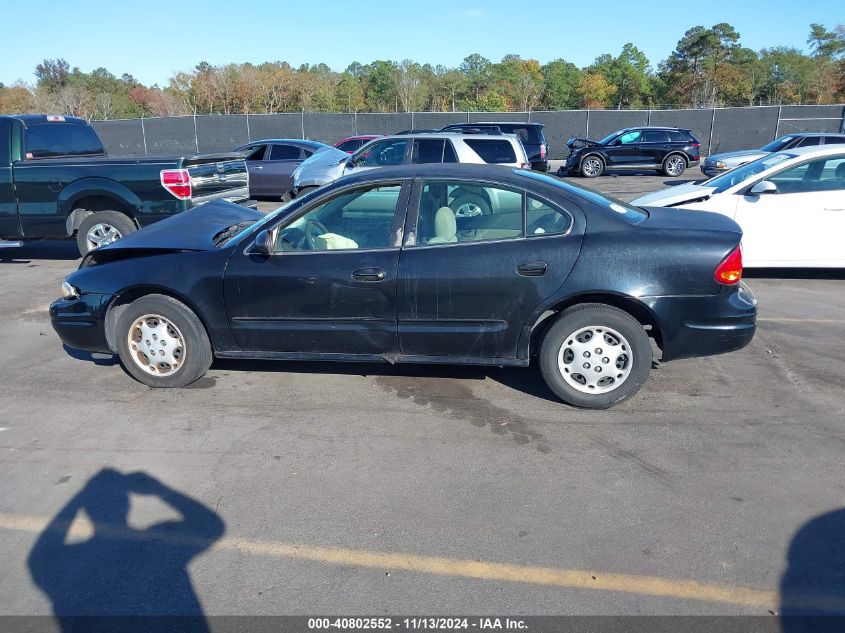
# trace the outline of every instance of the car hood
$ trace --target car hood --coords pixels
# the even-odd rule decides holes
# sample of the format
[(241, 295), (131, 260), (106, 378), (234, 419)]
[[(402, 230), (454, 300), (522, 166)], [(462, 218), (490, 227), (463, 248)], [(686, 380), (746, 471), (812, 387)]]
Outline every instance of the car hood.
[(579, 149), (585, 147), (593, 147), (601, 145), (599, 142), (594, 140), (582, 137), (570, 137), (566, 142), (567, 147), (571, 150)]
[(674, 186), (636, 198), (632, 203), (637, 206), (674, 206), (710, 197), (717, 187), (689, 183)]
[(314, 154), (300, 164), (301, 170), (316, 168), (320, 169), (338, 165), (341, 160), (345, 160), (349, 158), (349, 153), (334, 148), (330, 148)]
[(153, 224), (88, 254), (83, 262), (82, 266), (136, 256), (172, 252), (215, 250), (214, 237), (222, 231), (236, 224), (258, 221), (265, 215), (254, 209), (224, 201), (211, 201)]
[(742, 159), (742, 162), (749, 162), (770, 154), (768, 152), (757, 150), (739, 150), (737, 151), (725, 152), (712, 155), (707, 158), (707, 162), (724, 161), (729, 161), (733, 162), (736, 159)]

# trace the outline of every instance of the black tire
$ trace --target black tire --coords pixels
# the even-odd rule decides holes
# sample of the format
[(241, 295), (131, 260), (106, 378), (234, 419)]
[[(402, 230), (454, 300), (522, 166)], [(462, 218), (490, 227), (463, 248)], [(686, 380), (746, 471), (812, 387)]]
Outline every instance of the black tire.
[[(467, 214), (471, 209), (479, 209), (482, 215), (487, 215), (491, 214), (491, 207), (488, 201), (480, 195), (472, 193), (463, 193), (453, 200), (450, 206), (454, 212), (456, 217), (473, 217)], [(475, 212), (474, 215), (480, 215)]]
[(673, 177), (678, 177), (683, 174), (687, 167), (686, 159), (681, 154), (669, 154), (664, 160), (662, 164), (661, 172), (664, 176)]
[(598, 155), (589, 155), (581, 161), (579, 172), (583, 177), (590, 178), (600, 177), (603, 174), (605, 167), (604, 161)]
[(85, 255), (96, 247), (91, 238), (98, 233), (105, 238), (106, 234), (99, 227), (107, 227), (116, 231), (117, 235), (114, 239), (119, 239), (137, 230), (135, 223), (130, 217), (121, 212), (107, 210), (109, 211), (99, 211), (87, 216), (80, 225), (77, 231), (77, 244), (81, 255)]
[[(652, 351), (649, 339), (641, 324), (629, 314), (617, 308), (604, 304), (591, 303), (576, 305), (562, 312), (553, 325), (546, 332), (540, 348), (539, 361), (542, 374), (547, 385), (562, 401), (573, 406), (592, 409), (605, 409), (626, 400), (638, 392), (647, 379), (652, 365)], [(628, 354), (628, 364), (622, 369), (614, 370), (612, 365), (599, 364), (608, 361), (600, 355), (589, 358), (577, 359), (581, 367), (571, 373), (566, 364), (566, 354), (570, 352), (570, 366), (575, 369), (575, 359), (565, 344), (578, 343), (573, 337), (585, 330), (592, 331), (592, 327), (598, 330), (610, 329), (621, 335), (630, 347), (629, 351), (623, 346), (618, 348)], [(590, 387), (585, 383), (581, 389), (574, 387), (569, 381), (576, 382), (582, 367), (584, 372), (604, 370), (603, 379), (611, 383), (597, 388), (603, 390), (610, 386), (609, 390), (593, 393), (586, 392)], [(608, 367), (615, 371), (628, 371), (627, 375), (618, 386), (611, 387), (616, 378), (607, 371)], [(619, 340), (604, 332), (610, 339), (597, 343), (597, 349), (609, 340)], [(564, 365), (563, 370), (559, 364), (559, 355)], [(568, 379), (564, 377), (564, 370), (570, 375)]]
[[(211, 345), (205, 328), (195, 313), (178, 300), (164, 295), (152, 294), (141, 297), (128, 305), (118, 319), (114, 336), (121, 361), (126, 371), (138, 381), (151, 387), (168, 388), (183, 387), (194, 382), (206, 373), (213, 359)], [(130, 348), (130, 332), (135, 331), (140, 335), (140, 330), (135, 327), (136, 321), (147, 315), (154, 317), (143, 322), (147, 325), (156, 325), (167, 328), (167, 322), (175, 328), (183, 347), (179, 356), (181, 363), (169, 374), (166, 369), (160, 370), (150, 363), (149, 349), (158, 342), (167, 350), (165, 337), (137, 341), (137, 347)]]

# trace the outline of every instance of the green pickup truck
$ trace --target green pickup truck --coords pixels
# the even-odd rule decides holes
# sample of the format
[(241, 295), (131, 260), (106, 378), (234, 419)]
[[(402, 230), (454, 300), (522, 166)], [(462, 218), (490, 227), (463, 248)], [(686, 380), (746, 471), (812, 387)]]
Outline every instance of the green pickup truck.
[(211, 154), (182, 157), (109, 157), (93, 128), (84, 120), (76, 117), (52, 115), (0, 116), (0, 247), (16, 247), (28, 240), (75, 237), (82, 254), (111, 242), (146, 225), (214, 199), (224, 199), (240, 203), (248, 200), (248, 172), (241, 154)]

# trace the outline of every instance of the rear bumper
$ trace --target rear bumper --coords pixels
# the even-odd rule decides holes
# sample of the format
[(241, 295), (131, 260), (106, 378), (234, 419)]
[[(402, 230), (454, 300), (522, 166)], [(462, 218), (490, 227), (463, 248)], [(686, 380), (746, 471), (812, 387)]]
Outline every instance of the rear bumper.
[(664, 361), (726, 353), (741, 349), (750, 343), (756, 331), (757, 311), (757, 302), (752, 292), (743, 282), (735, 286), (724, 286), (719, 294), (710, 296), (678, 297), (658, 297), (642, 298), (657, 316), (661, 326), (660, 338)]
[(59, 299), (50, 304), (49, 311), (52, 326), (64, 344), (69, 347), (86, 351), (113, 354), (106, 337), (104, 324), (106, 312), (111, 296), (102, 294), (84, 294), (77, 298), (69, 299)]

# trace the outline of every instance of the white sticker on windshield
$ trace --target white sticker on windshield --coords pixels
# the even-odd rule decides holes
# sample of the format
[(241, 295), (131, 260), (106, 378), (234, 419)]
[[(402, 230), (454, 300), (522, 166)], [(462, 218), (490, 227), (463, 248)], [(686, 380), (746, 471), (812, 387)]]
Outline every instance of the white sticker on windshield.
[(623, 214), (627, 213), (627, 209), (624, 207), (616, 203), (611, 203), (609, 208), (618, 213), (622, 213)]

